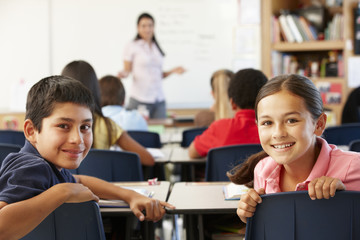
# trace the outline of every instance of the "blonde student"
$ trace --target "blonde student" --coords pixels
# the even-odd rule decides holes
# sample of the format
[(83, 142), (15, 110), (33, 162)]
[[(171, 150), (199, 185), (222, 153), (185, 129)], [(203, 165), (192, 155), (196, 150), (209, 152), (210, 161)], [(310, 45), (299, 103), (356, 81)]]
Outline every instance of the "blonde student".
[(71, 62), (65, 66), (62, 72), (62, 76), (67, 76), (76, 79), (85, 85), (92, 93), (94, 98), (95, 104), (94, 127), (93, 129), (94, 133), (94, 137), (93, 148), (100, 149), (110, 149), (111, 146), (115, 145), (119, 146), (123, 150), (137, 153), (139, 155), (142, 165), (151, 166), (155, 164), (155, 160), (148, 151), (131, 137), (122, 127), (118, 125), (112, 120), (104, 116), (101, 107), (101, 97), (99, 83), (96, 73), (92, 66), (87, 62), (80, 60)]
[(261, 204), (261, 194), (294, 191), (307, 190), (310, 198), (314, 200), (323, 198), (327, 199), (334, 196), (337, 190), (360, 190), (360, 153), (342, 151), (335, 146), (327, 143), (321, 136), (325, 128), (326, 116), (323, 110), (323, 103), (319, 92), (309, 78), (297, 75), (283, 75), (274, 78), (261, 88), (255, 103), (256, 118), (260, 140), (264, 152), (252, 156), (241, 166), (237, 167), (232, 175), (229, 174), (231, 181), (240, 184), (250, 183), (252, 179), (254, 188), (242, 196), (238, 205), (237, 214), (243, 222), (254, 214), (257, 204)]
[[(145, 197), (133, 191), (119, 187), (94, 177), (79, 175), (73, 175), (66, 169), (74, 169), (78, 167), (91, 148), (93, 137), (92, 129), (94, 110), (95, 105), (90, 91), (78, 81), (64, 76), (52, 76), (41, 80), (32, 87), (28, 94), (26, 108), (26, 119), (24, 123), (24, 132), (26, 139), (24, 147), (17, 153), (11, 153), (4, 160), (0, 170), (0, 239), (18, 239), (24, 236), (32, 230), (55, 209), (65, 202), (82, 202), (92, 200), (98, 201), (99, 198), (112, 199), (121, 199), (129, 203), (131, 209), (138, 219), (156, 221), (160, 220), (165, 213), (164, 206), (172, 206), (167, 203)], [(141, 212), (146, 209), (146, 216)]]

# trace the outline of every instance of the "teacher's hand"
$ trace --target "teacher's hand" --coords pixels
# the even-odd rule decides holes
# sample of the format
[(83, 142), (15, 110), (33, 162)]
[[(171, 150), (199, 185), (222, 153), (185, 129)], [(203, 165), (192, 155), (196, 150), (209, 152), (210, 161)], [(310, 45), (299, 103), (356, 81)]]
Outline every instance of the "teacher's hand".
[(180, 67), (177, 67), (171, 70), (172, 73), (182, 74), (186, 71), (183, 67), (179, 66)]

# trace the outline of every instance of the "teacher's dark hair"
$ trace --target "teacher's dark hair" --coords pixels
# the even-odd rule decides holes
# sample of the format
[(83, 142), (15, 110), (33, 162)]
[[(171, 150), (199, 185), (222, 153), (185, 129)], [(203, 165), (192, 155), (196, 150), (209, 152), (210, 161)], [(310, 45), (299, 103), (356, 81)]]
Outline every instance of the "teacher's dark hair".
[[(150, 14), (146, 13), (142, 13), (138, 18), (137, 23), (138, 26), (139, 24), (141, 20), (141, 19), (146, 18), (151, 19), (155, 24), (155, 20), (154, 19)], [(152, 38), (152, 40), (155, 44), (159, 50), (163, 57), (164, 55), (165, 57), (165, 54), (159, 45), (155, 37), (155, 33)], [(139, 34), (138, 32), (135, 38), (135, 40), (142, 39), (140, 35)]]

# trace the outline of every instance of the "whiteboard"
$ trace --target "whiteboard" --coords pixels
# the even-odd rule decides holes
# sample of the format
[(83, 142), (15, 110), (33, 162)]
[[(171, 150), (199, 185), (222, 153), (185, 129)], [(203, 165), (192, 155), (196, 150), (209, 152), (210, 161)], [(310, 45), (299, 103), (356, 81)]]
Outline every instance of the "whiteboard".
[[(99, 78), (108, 74), (116, 75), (123, 68), (123, 53), (125, 45), (135, 37), (137, 16), (146, 11), (155, 17), (155, 33), (159, 43), (165, 53), (164, 69), (165, 71), (177, 66), (183, 66), (188, 71), (182, 75), (172, 75), (164, 80), (163, 84), (168, 108), (209, 108), (213, 101), (210, 92), (210, 78), (213, 72), (219, 69), (225, 68), (236, 71), (245, 66), (258, 68), (260, 61), (252, 56), (239, 58), (240, 52), (245, 53), (244, 46), (255, 42), (255, 50), (260, 51), (259, 45), (260, 37), (255, 34), (243, 34), (244, 28), (239, 28), (239, 2), (245, 3), (254, 0), (75, 0), (0, 0), (0, 62), (1, 66), (0, 73), (0, 110), (25, 111), (26, 95), (30, 87), (39, 80), (50, 75), (60, 74), (65, 65), (74, 60), (84, 60), (89, 62), (94, 68)], [(129, 93), (132, 80), (131, 76), (124, 80), (125, 88)], [(247, 26), (247, 28), (261, 32), (258, 26)]]
[[(88, 61), (95, 69), (99, 78), (107, 74), (115, 74), (123, 68), (123, 52), (125, 45), (135, 37), (137, 17), (143, 12), (149, 12), (155, 19), (155, 35), (165, 54), (164, 71), (180, 65), (188, 71), (182, 75), (172, 75), (164, 80), (163, 84), (168, 108), (186, 108), (209, 107), (212, 101), (210, 91), (210, 78), (212, 73), (221, 68), (232, 69), (234, 29), (236, 22), (237, 0), (120, 0), (53, 0), (51, 9), (52, 15), (53, 68), (56, 73), (60, 73), (63, 67), (71, 61), (81, 59)], [(131, 76), (124, 80), (125, 86), (129, 93), (131, 80)]]

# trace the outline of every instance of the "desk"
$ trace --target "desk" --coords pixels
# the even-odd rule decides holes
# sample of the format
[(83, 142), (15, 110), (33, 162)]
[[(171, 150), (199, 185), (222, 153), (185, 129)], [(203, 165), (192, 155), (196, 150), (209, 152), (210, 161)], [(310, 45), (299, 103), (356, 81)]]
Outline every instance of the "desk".
[[(230, 182), (198, 182), (196, 183), (180, 182), (174, 184), (168, 202), (176, 207), (176, 209), (167, 209), (167, 213), (172, 214), (185, 214), (186, 220), (185, 227), (186, 225), (187, 239), (204, 239), (202, 219), (202, 214), (236, 214), (237, 204), (238, 206), (238, 200), (226, 200), (225, 201), (222, 188)], [(199, 235), (197, 236), (195, 227), (196, 225), (191, 217), (193, 215), (197, 215), (197, 219), (199, 228)]]
[[(162, 201), (166, 201), (169, 192), (170, 182), (166, 181), (161, 181), (159, 185), (149, 185), (148, 182), (119, 182), (113, 183), (119, 186), (126, 187), (137, 188), (141, 188), (145, 189), (149, 191), (154, 191), (153, 199), (154, 198)], [(134, 216), (130, 208), (109, 208), (101, 207), (100, 210), (102, 216), (124, 216), (128, 217), (127, 224), (127, 229), (130, 229), (131, 227), (129, 219), (130, 216)], [(154, 223), (146, 221), (144, 224), (144, 231), (145, 239), (154, 239)], [(130, 231), (126, 231), (126, 240), (130, 239)]]

